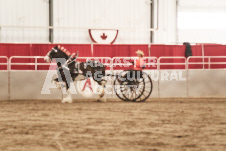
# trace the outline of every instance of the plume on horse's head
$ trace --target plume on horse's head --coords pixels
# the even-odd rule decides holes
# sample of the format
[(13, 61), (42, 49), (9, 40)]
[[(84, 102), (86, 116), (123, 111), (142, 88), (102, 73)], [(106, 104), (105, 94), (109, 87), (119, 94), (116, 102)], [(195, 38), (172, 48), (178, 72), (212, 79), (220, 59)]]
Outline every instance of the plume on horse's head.
[(44, 59), (46, 62), (50, 62), (53, 58), (65, 58), (67, 60), (69, 57), (70, 52), (65, 49), (64, 47), (60, 47), (60, 45), (57, 45), (53, 47), (47, 54)]
[(54, 49), (58, 49), (58, 48), (57, 44), (54, 48)]

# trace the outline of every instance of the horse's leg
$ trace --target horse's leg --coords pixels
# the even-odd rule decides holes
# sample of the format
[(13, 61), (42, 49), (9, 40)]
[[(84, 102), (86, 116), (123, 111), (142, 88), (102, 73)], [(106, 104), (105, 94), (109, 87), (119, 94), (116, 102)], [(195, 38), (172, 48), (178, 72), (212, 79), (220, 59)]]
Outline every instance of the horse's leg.
[[(104, 66), (101, 70), (103, 77), (102, 75), (102, 79), (101, 82), (100, 82), (103, 90), (101, 94), (100, 95), (101, 99), (105, 94), (105, 90), (104, 92), (105, 89), (105, 86), (107, 81), (104, 79), (105, 73), (105, 68)], [(106, 99), (105, 97), (105, 101), (106, 103)]]
[[(57, 70), (57, 76), (58, 78), (55, 78), (53, 81), (58, 89), (60, 89), (64, 87), (64, 83), (62, 79), (63, 75), (64, 77), (63, 69), (61, 68)], [(59, 79), (60, 76), (62, 78)]]
[(61, 89), (61, 83), (60, 83), (58, 78), (56, 78), (53, 80), (51, 81), (54, 82), (54, 83), (58, 89)]
[(66, 84), (66, 90), (67, 94), (65, 95), (67, 95), (64, 99), (63, 97), (62, 103), (72, 103), (72, 98), (70, 90), (70, 84), (67, 84), (67, 82), (65, 82)]
[(105, 94), (105, 88), (106, 82), (107, 81), (103, 80), (102, 79), (101, 84), (103, 90), (101, 94), (100, 95), (101, 99)]
[(100, 93), (98, 98), (97, 101), (104, 102), (106, 102), (106, 97), (104, 97), (105, 93), (105, 88), (106, 80), (103, 80), (103, 78), (100, 82), (96, 82), (102, 87), (98, 90), (102, 92)]
[(72, 103), (72, 98), (70, 90), (70, 82), (72, 81), (67, 81), (65, 76), (64, 74), (63, 81), (64, 81), (66, 86), (66, 90), (67, 94), (65, 95), (67, 95), (64, 99), (63, 97), (62, 103)]

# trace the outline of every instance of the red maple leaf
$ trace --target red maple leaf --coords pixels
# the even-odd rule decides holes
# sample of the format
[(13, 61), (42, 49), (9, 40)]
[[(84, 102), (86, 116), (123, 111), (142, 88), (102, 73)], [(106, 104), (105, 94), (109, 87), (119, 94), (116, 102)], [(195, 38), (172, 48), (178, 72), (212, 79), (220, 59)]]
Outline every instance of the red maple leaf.
[(107, 37), (104, 32), (103, 35), (99, 36), (104, 40), (108, 39), (107, 38)]

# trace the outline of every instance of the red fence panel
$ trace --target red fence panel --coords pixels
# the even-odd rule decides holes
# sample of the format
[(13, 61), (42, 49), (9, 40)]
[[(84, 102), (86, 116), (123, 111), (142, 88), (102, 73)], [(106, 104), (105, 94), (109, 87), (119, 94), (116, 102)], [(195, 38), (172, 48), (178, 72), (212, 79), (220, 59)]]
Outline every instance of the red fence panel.
[[(0, 44), (0, 56), (6, 56), (9, 58), (12, 56), (45, 56), (51, 49), (51, 48), (55, 46), (56, 44), (4, 44)], [(91, 44), (57, 44), (58, 45), (60, 45), (64, 47), (72, 53), (75, 52), (79, 51), (79, 56), (82, 57), (92, 57), (91, 48)], [(34, 66), (26, 65), (14, 65), (13, 64), (12, 69), (17, 70), (34, 70)], [(35, 63), (33, 62), (35, 61), (30, 58), (16, 58), (11, 62), (24, 63)], [(49, 68), (46, 66), (39, 65), (38, 68), (40, 70), (46, 70)], [(39, 60), (38, 58), (38, 63), (44, 63), (44, 60), (40, 58)]]
[(64, 47), (72, 53), (75, 52), (79, 51), (79, 56), (84, 57), (92, 57), (91, 46), (91, 44), (0, 44), (0, 56), (5, 56), (9, 57), (14, 56), (45, 56), (51, 49), (53, 47), (56, 45), (60, 45)]
[(168, 57), (175, 56), (180, 56), (184, 57), (185, 55), (185, 46), (183, 45), (157, 45), (153, 44), (152, 46), (151, 44), (150, 50), (151, 56), (153, 57), (157, 57), (160, 58), (158, 57), (170, 56)]
[[(112, 57), (110, 58), (117, 57), (132, 57), (136, 56), (135, 52), (139, 49), (145, 52), (145, 57), (149, 57), (149, 52), (151, 57), (185, 57), (185, 45), (172, 45), (152, 44), (150, 47), (150, 53), (148, 44), (130, 44), (102, 45), (94, 44), (92, 49), (92, 44), (0, 44), (0, 56), (6, 56), (9, 58), (12, 56), (45, 56), (49, 50), (56, 45), (60, 45), (64, 47), (72, 53), (79, 51), (79, 57)], [(200, 56), (198, 57), (207, 56), (226, 56), (226, 45), (212, 44), (199, 44), (191, 46), (193, 56)], [(205, 69), (210, 67), (205, 63), (209, 61), (201, 58), (192, 58), (190, 61), (193, 63), (189, 65), (189, 68), (196, 69)], [(166, 66), (162, 66), (162, 69), (182, 69), (182, 66), (172, 65)], [(32, 63), (35, 61), (29, 58), (30, 59), (25, 59), (13, 60), (19, 63)], [(165, 63), (179, 63), (183, 61), (179, 59), (173, 59), (169, 61), (167, 60), (161, 60)], [(218, 68), (225, 68), (225, 64), (211, 64), (211, 69)], [(225, 58), (219, 58), (215, 59), (211, 58), (211, 62), (225, 62)], [(33, 67), (29, 66), (23, 67), (15, 66), (14, 69), (26, 69), (33, 70)], [(47, 70), (47, 66), (38, 65), (38, 70)], [(36, 61), (39, 63), (44, 63), (44, 60), (40, 58)], [(152, 67), (146, 69), (157, 69)], [(203, 62), (204, 61), (204, 65), (198, 63)], [(4, 68), (2, 66), (0, 69)]]
[(161, 63), (169, 64), (173, 64), (171, 65), (161, 65), (161, 69), (184, 69), (184, 65), (174, 65), (176, 63), (183, 63), (184, 61), (184, 59), (172, 58), (173, 57), (184, 57), (185, 55), (185, 46), (183, 45), (151, 45), (151, 56), (154, 57), (158, 57), (156, 58), (163, 57), (171, 57), (167, 59), (162, 59), (162, 61)]
[(204, 43), (204, 55), (207, 56), (226, 56), (226, 45), (205, 45)]
[(146, 57), (149, 54), (148, 45), (116, 45), (101, 45), (95, 44), (97, 45), (93, 45), (93, 56), (96, 57), (127, 57), (136, 56), (136, 54), (135, 52), (139, 49), (143, 51)]

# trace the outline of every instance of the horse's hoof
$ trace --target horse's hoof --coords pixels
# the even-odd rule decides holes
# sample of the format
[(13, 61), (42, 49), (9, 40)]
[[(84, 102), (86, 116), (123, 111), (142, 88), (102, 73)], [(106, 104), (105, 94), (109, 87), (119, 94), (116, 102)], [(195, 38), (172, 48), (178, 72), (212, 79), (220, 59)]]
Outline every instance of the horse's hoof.
[(72, 103), (72, 101), (61, 101), (61, 103), (64, 103), (62, 104), (67, 103)]
[(106, 98), (99, 98), (98, 97), (97, 102), (107, 102)]
[(61, 103), (72, 103), (72, 99), (71, 99), (66, 98), (62, 100)]

